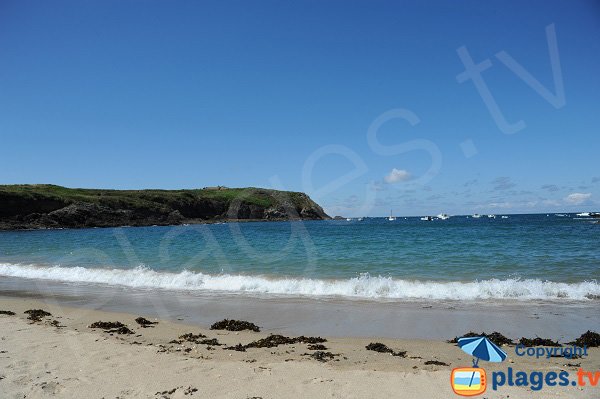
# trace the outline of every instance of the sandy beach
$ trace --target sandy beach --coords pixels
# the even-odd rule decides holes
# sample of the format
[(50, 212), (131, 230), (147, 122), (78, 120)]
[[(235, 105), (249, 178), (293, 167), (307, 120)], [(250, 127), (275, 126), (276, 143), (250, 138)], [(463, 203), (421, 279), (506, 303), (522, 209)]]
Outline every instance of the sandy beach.
[[(265, 348), (247, 348), (245, 352), (223, 349), (238, 344), (246, 345), (271, 335), (264, 332), (211, 330), (206, 326), (202, 327), (148, 318), (156, 324), (144, 329), (134, 319), (145, 315), (110, 312), (60, 305), (53, 301), (2, 296), (0, 300), (0, 310), (11, 311), (16, 315), (0, 315), (0, 392), (7, 398), (63, 397), (68, 398), (167, 398), (190, 397), (215, 398), (363, 398), (381, 397), (416, 398), (448, 398), (454, 396), (449, 383), (450, 372), (453, 367), (470, 366), (471, 358), (454, 345), (441, 340), (433, 340), (326, 337), (325, 349), (316, 350), (307, 343), (298, 342)], [(592, 348), (586, 358), (569, 360), (564, 358), (539, 359), (516, 356), (513, 348), (507, 346), (508, 364), (485, 363), (488, 373), (510, 367), (525, 371), (556, 371), (565, 370), (575, 373), (579, 367), (589, 370), (600, 369), (600, 350)], [(528, 388), (503, 386), (494, 391), (489, 387), (485, 398), (591, 398), (598, 387), (546, 387), (541, 391), (533, 392)], [(88, 327), (96, 321), (121, 321), (133, 334), (111, 333)], [(366, 350), (366, 345), (380, 341), (396, 352), (406, 351), (404, 357)], [(28, 320), (25, 310), (42, 309), (52, 314), (37, 321)], [(179, 337), (188, 333), (204, 335), (210, 344), (193, 343)], [(318, 359), (312, 356), (315, 352), (329, 353)], [(430, 361), (441, 362), (436, 364), (426, 364)]]

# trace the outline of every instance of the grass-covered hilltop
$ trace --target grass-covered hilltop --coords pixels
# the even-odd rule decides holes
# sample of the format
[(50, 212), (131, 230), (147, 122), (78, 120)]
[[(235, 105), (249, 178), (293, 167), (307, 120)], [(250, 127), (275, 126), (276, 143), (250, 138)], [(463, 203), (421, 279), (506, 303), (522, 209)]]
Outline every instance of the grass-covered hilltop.
[(0, 229), (68, 228), (164, 225), (240, 220), (267, 220), (330, 219), (321, 207), (303, 193), (256, 188), (241, 188), (209, 187), (201, 189), (179, 190), (130, 190), (74, 189), (53, 185), (0, 185)]

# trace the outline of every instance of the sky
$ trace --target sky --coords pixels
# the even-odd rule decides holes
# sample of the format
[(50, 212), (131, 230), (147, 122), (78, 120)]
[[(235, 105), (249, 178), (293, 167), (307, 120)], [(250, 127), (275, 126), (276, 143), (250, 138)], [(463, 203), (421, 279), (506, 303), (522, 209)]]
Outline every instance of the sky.
[(0, 184), (49, 183), (72, 187), (128, 189), (156, 188), (173, 189), (222, 185), (230, 187), (256, 186), (307, 192), (332, 215), (354, 216), (403, 215), (600, 211), (600, 4), (596, 1), (196, 1), (4, 1), (0, 2)]

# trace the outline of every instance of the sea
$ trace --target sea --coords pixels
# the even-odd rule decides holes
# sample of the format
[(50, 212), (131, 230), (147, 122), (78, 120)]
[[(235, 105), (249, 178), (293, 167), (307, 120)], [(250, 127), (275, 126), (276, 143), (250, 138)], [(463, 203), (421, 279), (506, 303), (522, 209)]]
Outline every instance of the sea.
[(122, 290), (174, 292), (187, 295), (215, 296), (231, 295), (243, 297), (354, 300), (378, 302), (443, 301), (451, 300), (464, 301), (518, 302), (537, 301), (593, 303), (600, 299), (600, 226), (594, 219), (573, 214), (523, 214), (491, 217), (453, 216), (446, 220), (423, 221), (419, 217), (367, 218), (346, 220), (202, 224), (169, 226), (10, 231), (0, 231), (0, 282), (30, 281), (59, 283), (65, 287), (118, 287)]

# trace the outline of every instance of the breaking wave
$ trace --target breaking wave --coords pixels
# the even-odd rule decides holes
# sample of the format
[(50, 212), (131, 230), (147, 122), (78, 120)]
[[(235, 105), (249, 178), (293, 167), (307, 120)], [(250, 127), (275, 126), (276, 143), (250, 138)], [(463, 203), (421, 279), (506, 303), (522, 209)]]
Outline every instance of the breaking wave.
[(133, 269), (112, 269), (29, 265), (0, 263), (0, 276), (50, 280), (62, 282), (104, 284), (137, 288), (153, 288), (169, 290), (212, 291), (221, 291), (242, 293), (321, 297), (335, 296), (362, 299), (421, 299), (444, 300), (509, 299), (534, 300), (587, 300), (600, 298), (600, 284), (596, 281), (588, 281), (575, 283), (565, 283), (546, 281), (535, 279), (494, 279), (466, 282), (445, 282), (408, 280), (364, 274), (358, 277), (342, 280), (272, 277), (224, 274), (212, 275), (189, 271), (173, 272), (158, 272), (145, 267), (140, 267)]

